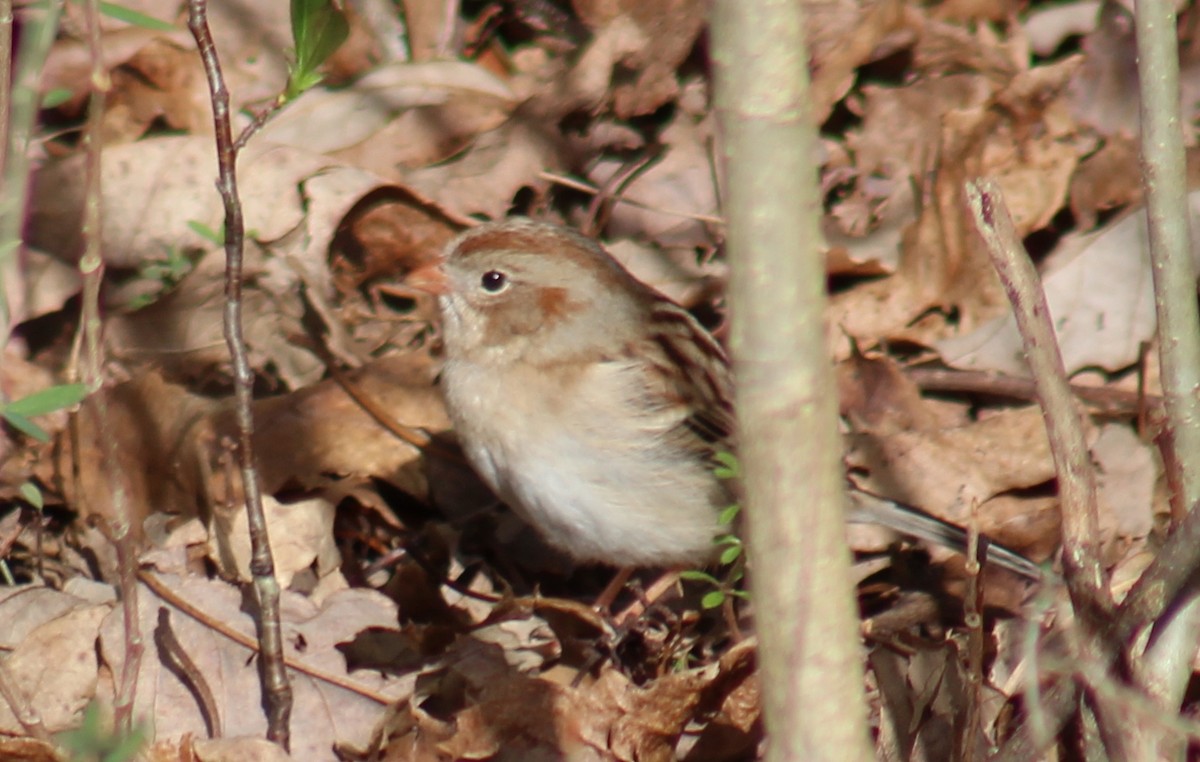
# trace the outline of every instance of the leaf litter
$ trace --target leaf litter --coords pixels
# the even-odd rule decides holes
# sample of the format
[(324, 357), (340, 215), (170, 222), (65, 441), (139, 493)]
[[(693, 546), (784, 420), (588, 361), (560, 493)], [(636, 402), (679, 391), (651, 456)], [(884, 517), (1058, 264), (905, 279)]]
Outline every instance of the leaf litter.
[[(428, 261), (472, 218), (527, 212), (596, 232), (632, 270), (721, 331), (726, 270), (718, 197), (721, 184), (703, 3), (681, 0), (467, 3), (460, 18), (433, 0), (405, 0), (403, 18), (386, 2), (353, 5), (350, 40), (329, 67), (329, 79), (284, 110), (248, 146), (239, 165), (247, 217), (246, 326), (258, 388), (255, 441), (284, 597), (284, 637), (296, 689), (292, 759), (757, 759), (763, 744), (753, 640), (699, 606), (693, 589), (616, 628), (585, 605), (608, 580), (603, 570), (572, 568), (491, 497), (456, 454), (435, 382), (439, 359), (431, 301), (402, 287), (402, 275)], [(1157, 368), (1143, 356), (1155, 329), (1137, 176), (1131, 18), (1119, 4), (918, 3), (844, 0), (809, 6), (813, 112), (821, 127), (825, 241), (832, 296), (826, 325), (839, 371), (849, 470), (855, 482), (1052, 563), (1060, 539), (1053, 469), (1037, 408), (984, 382), (961, 393), (925, 394), (908, 374), (916, 366), (1022, 375), (1026, 372), (1006, 302), (961, 200), (965, 179), (995, 176), (1039, 265), (1070, 372), (1101, 394), (1155, 389)], [(7, 668), (25, 708), (51, 733), (76, 727), (90, 701), (111, 704), (126, 659), (114, 553), (105, 527), (116, 490), (128, 495), (145, 559), (137, 593), (146, 652), (136, 676), (135, 715), (153, 724), (148, 758), (226, 759), (263, 753), (257, 661), (241, 639), (255, 632), (242, 600), (246, 541), (231, 442), (230, 374), (221, 332), (222, 256), (208, 97), (193, 45), (171, 3), (141, 0), (129, 6), (177, 27), (162, 33), (106, 19), (101, 47), (114, 84), (106, 104), (102, 172), (106, 406), (38, 419), (58, 436), (47, 445), (0, 431), (0, 494), (14, 511), (0, 528), (17, 584), (0, 597)], [(1022, 617), (1036, 615), (1028, 588), (1000, 571), (984, 575), (989, 659), (980, 725), (966, 729), (962, 557), (855, 527), (876, 746), (886, 758), (945, 759), (962, 733), (993, 743), (1020, 683)], [(0, 362), (0, 390), (8, 401), (50, 386), (72, 359), (86, 159), (74, 134), (86, 110), (90, 60), (76, 20), (55, 41), (39, 87), (69, 96), (42, 116), (22, 265), (4, 279), (17, 328)], [(1161, 465), (1133, 404), (1092, 426), (1090, 443), (1100, 478), (1104, 556), (1122, 585), (1143, 567), (1166, 509)], [(284, 4), (214, 5), (211, 20), (239, 120), (284, 86), (289, 31)], [(40, 514), (14, 509), (26, 483), (39, 484), (48, 505)], [(4, 733), (33, 735), (0, 701)], [(193, 660), (180, 667), (171, 639)], [(387, 421), (410, 427), (403, 442)]]

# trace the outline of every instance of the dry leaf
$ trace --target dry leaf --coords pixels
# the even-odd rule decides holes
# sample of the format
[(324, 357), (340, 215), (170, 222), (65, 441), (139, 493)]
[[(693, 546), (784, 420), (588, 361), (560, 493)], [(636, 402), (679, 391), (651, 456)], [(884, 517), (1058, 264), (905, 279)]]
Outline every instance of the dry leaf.
[(676, 69), (690, 52), (704, 22), (706, 4), (698, 0), (572, 0), (579, 18), (594, 32), (593, 40), (581, 56), (571, 77), (577, 82), (590, 82), (577, 88), (598, 102), (611, 86), (613, 110), (622, 119), (651, 113), (676, 96), (679, 90)]
[[(257, 139), (340, 158), (343, 162), (387, 176), (395, 176), (394, 167), (422, 166), (449, 157), (477, 134), (493, 129), (505, 121), (516, 101), (505, 83), (481, 67), (457, 60), (422, 63), (397, 63), (377, 68), (341, 91), (315, 88), (306, 92), (263, 129)], [(420, 120), (406, 119), (408, 114), (420, 115)]]
[[(26, 586), (19, 588), (9, 588), (0, 601), (0, 620), (7, 623), (0, 633), (0, 640), (8, 652), (5, 658), (7, 678), (23, 710), (35, 713), (48, 732), (55, 733), (74, 728), (81, 718), (83, 709), (94, 698), (97, 687), (96, 639), (101, 622), (112, 607), (109, 603), (96, 605), (67, 594), (36, 586)], [(0, 726), (6, 733), (19, 734), (24, 731), (7, 700), (0, 703)]]
[[(1152, 278), (1148, 256), (1144, 214), (1129, 214), (1119, 221), (1094, 234), (1068, 236), (1044, 265), (1042, 286), (1068, 374), (1091, 365), (1114, 371), (1136, 363), (1143, 343), (1152, 337), (1156, 324)], [(1011, 375), (1028, 376), (1023, 346), (1012, 314), (995, 319), (966, 334), (943, 340), (936, 345), (945, 361), (954, 367), (995, 370)], [(1192, 194), (1188, 199), (1194, 215), (1200, 207), (1200, 194)]]
[[(413, 680), (364, 669), (347, 675), (344, 657), (336, 647), (366, 628), (395, 626), (397, 611), (388, 599), (370, 590), (345, 590), (330, 597), (320, 608), (300, 595), (284, 592), (282, 604), (285, 657), (372, 694), (395, 701), (412, 692)], [(139, 586), (140, 625), (149, 642), (162, 643), (153, 636), (160, 624), (159, 608), (168, 607), (170, 632), (185, 650), (215, 698), (224, 737), (264, 736), (266, 723), (261, 703), (258, 663), (249, 650), (175, 609), (144, 586)], [(334, 760), (333, 743), (364, 746), (385, 707), (373, 699), (293, 668), (291, 673), (296, 715), (304, 720), (292, 723), (292, 752), (297, 760)], [(138, 673), (134, 715), (154, 717), (153, 733), (157, 739), (177, 738), (188, 732), (203, 739), (209, 733), (194, 692), (164, 660), (170, 658), (158, 647), (147, 648)], [(158, 575), (159, 581), (204, 614), (254, 640), (255, 625), (243, 608), (239, 590), (219, 581)], [(101, 632), (100, 653), (114, 674), (119, 674), (124, 664), (122, 613), (117, 609), (106, 619)]]
[[(967, 525), (972, 504), (978, 505), (1003, 492), (1037, 486), (1052, 479), (1055, 473), (1041, 413), (1037, 406), (999, 412), (979, 422), (951, 428), (919, 431), (899, 430), (878, 434), (869, 430), (849, 435), (847, 460), (854, 467), (866, 471), (860, 480), (869, 492), (916, 506), (946, 521), (961, 526)], [(991, 527), (983, 527), (991, 535)]]
[[(718, 214), (717, 196), (711, 151), (713, 121), (709, 118), (698, 122), (686, 114), (680, 114), (662, 131), (660, 139), (665, 149), (664, 155), (638, 174), (619, 193), (619, 198), (634, 203), (619, 203), (613, 208), (607, 232), (614, 237), (648, 238), (664, 246), (699, 249), (710, 248), (713, 238), (708, 224), (695, 218), (715, 219)], [(604, 188), (613, 175), (621, 171), (625, 162), (614, 160), (597, 161), (588, 178), (599, 187)]]

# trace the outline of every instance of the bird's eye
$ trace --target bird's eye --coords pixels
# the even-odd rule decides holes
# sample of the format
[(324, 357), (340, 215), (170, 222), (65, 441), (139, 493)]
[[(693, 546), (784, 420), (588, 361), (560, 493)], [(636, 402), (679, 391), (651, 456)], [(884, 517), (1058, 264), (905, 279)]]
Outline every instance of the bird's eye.
[(481, 280), (481, 287), (486, 291), (490, 293), (498, 293), (507, 287), (509, 283), (508, 277), (505, 273), (494, 270), (490, 270), (482, 275)]

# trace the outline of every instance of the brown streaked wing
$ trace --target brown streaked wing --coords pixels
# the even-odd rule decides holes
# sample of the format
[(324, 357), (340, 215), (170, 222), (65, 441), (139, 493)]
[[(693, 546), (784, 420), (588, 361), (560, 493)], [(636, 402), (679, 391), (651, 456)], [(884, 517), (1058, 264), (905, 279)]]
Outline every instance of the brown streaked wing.
[(658, 387), (668, 405), (686, 406), (692, 412), (679, 422), (680, 434), (690, 440), (689, 444), (708, 455), (718, 450), (731, 448), (734, 435), (734, 419), (732, 401), (732, 377), (727, 358), (722, 348), (710, 334), (701, 327), (689, 313), (662, 297), (652, 309), (651, 320), (659, 329), (650, 337), (646, 355), (652, 358)]

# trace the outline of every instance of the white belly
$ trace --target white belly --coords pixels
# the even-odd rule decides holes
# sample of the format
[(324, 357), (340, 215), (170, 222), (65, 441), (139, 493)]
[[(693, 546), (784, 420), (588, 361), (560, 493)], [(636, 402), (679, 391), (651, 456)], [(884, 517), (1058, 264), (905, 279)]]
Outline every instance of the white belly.
[(462, 362), (446, 367), (443, 382), (452, 417), (469, 460), (492, 489), (554, 545), (580, 561), (602, 562), (620, 566), (665, 566), (703, 563), (713, 555), (717, 513), (723, 505), (723, 491), (706, 465), (662, 437), (663, 415), (640, 415), (626, 401), (631, 374), (615, 364), (600, 365), (568, 384), (533, 372), (509, 382), (520, 389), (503, 389), (492, 372)]

